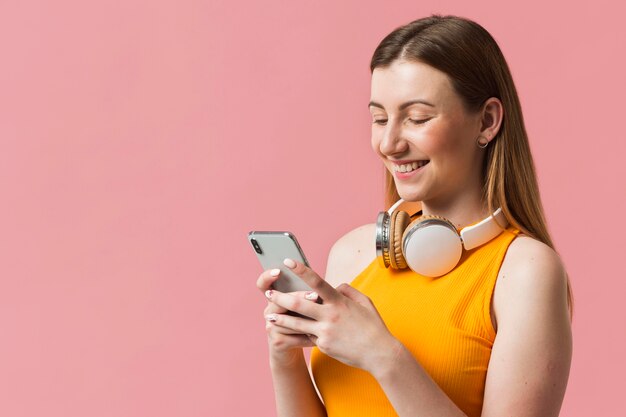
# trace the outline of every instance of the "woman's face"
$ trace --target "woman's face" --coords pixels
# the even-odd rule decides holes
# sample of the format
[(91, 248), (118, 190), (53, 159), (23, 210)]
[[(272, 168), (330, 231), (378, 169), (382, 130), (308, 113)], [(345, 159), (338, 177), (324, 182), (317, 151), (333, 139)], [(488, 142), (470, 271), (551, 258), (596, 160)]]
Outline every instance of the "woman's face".
[(396, 186), (401, 197), (408, 201), (420, 201), (443, 205), (464, 193), (480, 192), (480, 169), (483, 156), (475, 143), (481, 129), (480, 113), (471, 114), (466, 111), (460, 98), (454, 91), (450, 81), (446, 74), (426, 64), (416, 62), (396, 61), (387, 68), (375, 69), (372, 75), (370, 111), (372, 118), (372, 147), (382, 159), (387, 169), (393, 174)]

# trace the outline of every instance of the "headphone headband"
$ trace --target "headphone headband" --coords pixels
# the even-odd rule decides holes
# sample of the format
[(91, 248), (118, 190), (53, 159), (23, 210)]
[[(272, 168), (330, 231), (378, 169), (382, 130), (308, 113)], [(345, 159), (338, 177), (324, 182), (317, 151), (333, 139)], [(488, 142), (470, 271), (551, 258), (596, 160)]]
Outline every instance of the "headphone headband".
[(503, 229), (507, 228), (509, 224), (501, 208), (498, 208), (493, 214), (474, 225), (465, 227), (459, 232), (465, 249), (470, 250), (482, 245), (499, 235)]
[(387, 212), (390, 216), (400, 205), (400, 204), (404, 202), (404, 201), (401, 197), (397, 202), (392, 205), (387, 211)]

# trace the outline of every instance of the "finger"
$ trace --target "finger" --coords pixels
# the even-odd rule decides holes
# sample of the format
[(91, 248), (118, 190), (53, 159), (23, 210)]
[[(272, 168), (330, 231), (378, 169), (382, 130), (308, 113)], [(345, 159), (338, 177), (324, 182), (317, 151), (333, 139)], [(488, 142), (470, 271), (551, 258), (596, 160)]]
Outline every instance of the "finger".
[[(272, 345), (274, 349), (283, 350), (283, 351), (295, 348), (309, 347), (316, 346), (311, 338), (304, 334), (290, 335), (275, 333), (275, 329), (272, 329), (269, 335), (270, 344)], [(274, 326), (275, 328), (278, 326)]]
[(293, 347), (311, 347), (315, 346), (315, 344), (308, 335), (299, 335), (295, 336), (290, 336), (295, 340), (292, 342), (297, 343), (297, 345)]
[(303, 318), (296, 317), (284, 314), (273, 313), (266, 316), (266, 320), (272, 323), (273, 325), (283, 327), (295, 331), (296, 333), (311, 334), (316, 334), (318, 333), (317, 329), (318, 323), (317, 321)]
[[(264, 316), (268, 314), (275, 313), (285, 313), (289, 310), (276, 304), (271, 302), (268, 297), (268, 303), (264, 311)], [(316, 302), (319, 298), (316, 292), (308, 291), (296, 291), (298, 292), (289, 293), (295, 296), (302, 297), (310, 301)], [(265, 294), (268, 295), (268, 291), (269, 292), (274, 290), (267, 290)]]
[(350, 299), (361, 304), (373, 305), (370, 298), (361, 292), (350, 285), (346, 283), (342, 283), (335, 289), (340, 293)]
[(265, 294), (269, 301), (290, 311), (296, 312), (319, 321), (322, 317), (323, 308), (322, 305), (310, 301), (318, 300), (318, 296), (316, 292), (309, 292), (304, 295), (297, 295), (293, 293), (284, 293), (274, 290), (268, 290)]
[(280, 269), (272, 269), (270, 270), (265, 270), (259, 277), (256, 284), (259, 289), (263, 292), (271, 288), (271, 286), (278, 278), (280, 274)]
[(272, 302), (268, 302), (267, 306), (266, 307), (263, 312), (264, 317), (269, 314), (276, 313), (280, 313), (280, 314), (288, 312), (286, 311), (288, 310)]
[(288, 258), (284, 260), (284, 264), (294, 272), (298, 276), (314, 291), (319, 295), (324, 302), (330, 302), (335, 301), (341, 298), (341, 295), (329, 284), (319, 276), (319, 275), (302, 263)]
[(289, 328), (283, 327), (276, 325), (272, 322), (266, 321), (266, 330), (276, 333), (288, 335), (303, 335), (303, 333), (294, 330)]

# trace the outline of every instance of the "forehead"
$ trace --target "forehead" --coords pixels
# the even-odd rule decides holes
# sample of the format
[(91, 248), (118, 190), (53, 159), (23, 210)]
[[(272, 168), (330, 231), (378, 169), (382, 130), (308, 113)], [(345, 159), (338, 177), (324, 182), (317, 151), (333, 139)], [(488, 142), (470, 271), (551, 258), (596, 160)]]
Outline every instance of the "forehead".
[(426, 64), (418, 62), (396, 61), (388, 67), (375, 69), (372, 74), (371, 85), (371, 100), (383, 104), (388, 111), (390, 106), (395, 109), (398, 104), (413, 99), (422, 99), (433, 103), (436, 107), (449, 105), (453, 101), (458, 101), (448, 76), (444, 73)]

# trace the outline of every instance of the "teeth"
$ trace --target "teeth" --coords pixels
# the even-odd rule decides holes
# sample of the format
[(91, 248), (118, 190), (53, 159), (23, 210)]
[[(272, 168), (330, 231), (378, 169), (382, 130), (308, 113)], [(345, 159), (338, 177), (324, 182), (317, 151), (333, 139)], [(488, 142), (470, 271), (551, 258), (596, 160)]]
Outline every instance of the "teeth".
[(414, 161), (414, 162), (406, 164), (400, 165), (394, 165), (394, 168), (393, 168), (395, 172), (400, 172), (404, 173), (406, 172), (410, 172), (419, 168), (425, 165), (428, 161)]

